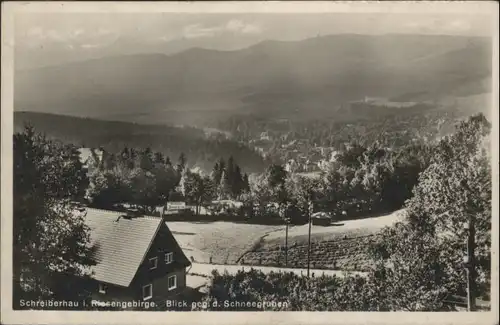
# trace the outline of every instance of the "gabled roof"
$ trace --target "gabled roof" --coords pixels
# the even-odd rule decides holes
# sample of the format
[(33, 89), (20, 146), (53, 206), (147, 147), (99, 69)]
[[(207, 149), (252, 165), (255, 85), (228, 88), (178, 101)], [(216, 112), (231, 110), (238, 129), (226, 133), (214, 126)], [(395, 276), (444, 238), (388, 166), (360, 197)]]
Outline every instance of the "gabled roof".
[(99, 281), (122, 286), (128, 287), (133, 279), (138, 269), (146, 255), (162, 223), (162, 218), (156, 217), (140, 217), (128, 219), (123, 218), (124, 213), (104, 210), (92, 209), (88, 208), (86, 212), (86, 224), (90, 227), (91, 231), (90, 235), (92, 244), (96, 246), (96, 259), (97, 265), (92, 266), (93, 278)]

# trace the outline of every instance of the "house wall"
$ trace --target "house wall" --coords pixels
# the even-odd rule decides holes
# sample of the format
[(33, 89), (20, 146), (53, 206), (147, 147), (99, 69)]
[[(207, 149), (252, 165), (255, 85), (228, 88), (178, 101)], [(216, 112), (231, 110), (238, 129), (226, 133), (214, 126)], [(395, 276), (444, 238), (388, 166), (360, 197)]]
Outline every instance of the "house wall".
[[(185, 289), (186, 283), (186, 258), (181, 249), (166, 226), (162, 225), (145, 258), (131, 284), (131, 289), (135, 296), (142, 300), (142, 287), (148, 284), (153, 284), (153, 300), (162, 297), (162, 298), (177, 294)], [(177, 275), (177, 288), (174, 290), (168, 290), (168, 277), (173, 274)], [(150, 269), (150, 264), (149, 259), (157, 256), (158, 261), (156, 269)], [(173, 252), (173, 262), (168, 265), (165, 261), (165, 254), (169, 252)]]
[[(186, 272), (184, 268), (180, 270), (169, 273), (164, 277), (153, 280), (153, 296), (155, 299), (168, 297), (176, 295), (184, 290), (186, 285)], [(176, 277), (176, 288), (171, 290), (168, 289), (168, 278), (173, 275), (177, 276)]]
[(89, 289), (92, 291), (91, 298), (93, 300), (105, 302), (120, 301), (124, 302), (125, 301), (129, 301), (137, 299), (133, 292), (127, 287), (123, 287), (110, 284), (104, 283), (107, 287), (105, 293), (99, 293), (99, 281), (93, 280), (91, 283)]

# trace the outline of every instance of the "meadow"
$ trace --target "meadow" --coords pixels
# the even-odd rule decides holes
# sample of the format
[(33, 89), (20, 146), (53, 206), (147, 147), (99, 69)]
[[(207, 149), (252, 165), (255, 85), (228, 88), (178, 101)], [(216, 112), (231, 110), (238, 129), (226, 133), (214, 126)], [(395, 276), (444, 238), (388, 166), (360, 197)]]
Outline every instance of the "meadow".
[[(232, 264), (241, 263), (245, 264), (282, 266), (283, 261), (282, 257), (285, 238), (285, 226), (260, 225), (225, 222), (177, 222), (173, 221), (166, 223), (189, 259), (193, 256), (194, 261), (200, 263), (209, 263), (211, 258), (213, 264)], [(313, 225), (311, 231), (311, 241), (313, 245), (312, 256), (318, 268), (337, 268), (351, 263), (353, 259), (343, 253), (350, 251), (358, 251), (362, 256), (364, 243), (369, 238), (384, 227), (389, 226), (402, 218), (403, 214), (401, 210), (379, 217), (343, 221), (327, 227)], [(290, 257), (289, 266), (294, 267), (303, 267), (304, 255), (304, 249), (307, 245), (308, 235), (308, 224), (290, 227), (288, 240)], [(325, 247), (347, 247), (340, 256), (331, 250), (324, 250)], [(337, 265), (332, 265), (332, 259), (337, 259)], [(350, 267), (346, 267), (350, 269), (358, 269)]]

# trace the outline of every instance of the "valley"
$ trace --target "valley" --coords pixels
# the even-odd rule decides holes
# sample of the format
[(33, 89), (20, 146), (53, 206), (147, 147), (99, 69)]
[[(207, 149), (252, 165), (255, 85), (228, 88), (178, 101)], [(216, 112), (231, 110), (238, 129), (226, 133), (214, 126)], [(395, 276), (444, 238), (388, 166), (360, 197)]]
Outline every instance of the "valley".
[(239, 50), (223, 51), (195, 48), (169, 55), (158, 53), (115, 56), (15, 72), (15, 111), (32, 111), (108, 120), (124, 121), (145, 124), (181, 124), (213, 127), (222, 121), (236, 115), (267, 120), (284, 119), (299, 121), (329, 118), (337, 121), (359, 119), (361, 114), (342, 110), (342, 105), (369, 97), (402, 98), (406, 101), (433, 101), (448, 96), (468, 96), (492, 91), (489, 83), (484, 81), (491, 73), (490, 39), (479, 37), (402, 35), (363, 35), (342, 34), (317, 37), (295, 42), (265, 41)]

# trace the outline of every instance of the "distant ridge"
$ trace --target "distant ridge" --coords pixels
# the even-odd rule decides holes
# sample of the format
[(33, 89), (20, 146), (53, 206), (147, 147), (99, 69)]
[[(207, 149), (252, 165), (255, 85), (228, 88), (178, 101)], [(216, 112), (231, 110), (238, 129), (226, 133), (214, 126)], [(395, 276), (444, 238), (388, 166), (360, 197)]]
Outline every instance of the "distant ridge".
[(17, 71), (15, 81), (15, 111), (45, 112), (102, 119), (166, 124), (210, 125), (235, 114), (249, 114), (264, 118), (321, 118), (326, 112), (335, 118), (335, 110), (343, 103), (368, 97), (396, 98), (404, 95), (407, 101), (422, 100), (437, 100), (448, 95), (459, 96), (491, 92), (490, 86), (482, 81), (491, 76), (491, 41), (484, 37), (405, 35), (394, 34), (373, 36), (349, 34), (323, 36), (297, 41), (264, 41), (239, 50), (221, 51), (196, 47), (173, 55), (157, 54), (138, 54), (104, 58), (26, 71)]

